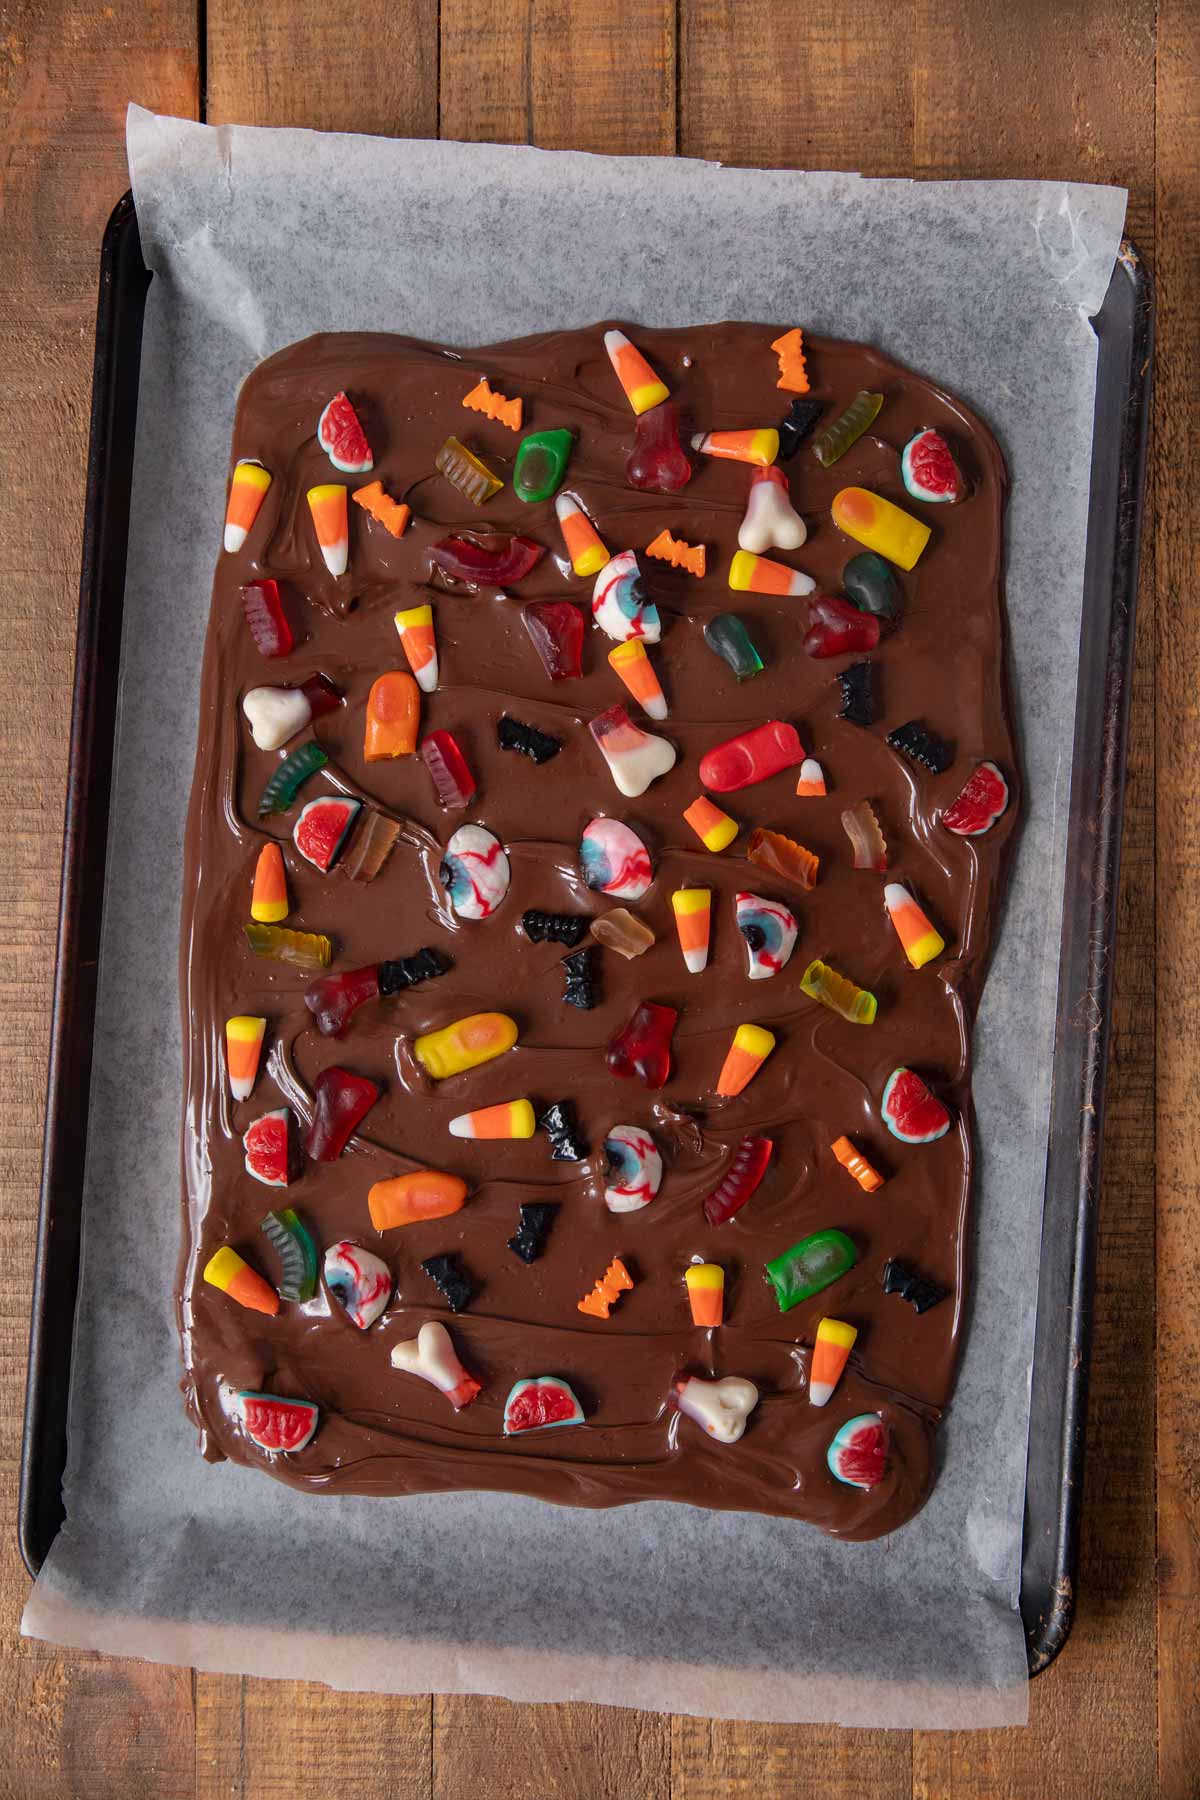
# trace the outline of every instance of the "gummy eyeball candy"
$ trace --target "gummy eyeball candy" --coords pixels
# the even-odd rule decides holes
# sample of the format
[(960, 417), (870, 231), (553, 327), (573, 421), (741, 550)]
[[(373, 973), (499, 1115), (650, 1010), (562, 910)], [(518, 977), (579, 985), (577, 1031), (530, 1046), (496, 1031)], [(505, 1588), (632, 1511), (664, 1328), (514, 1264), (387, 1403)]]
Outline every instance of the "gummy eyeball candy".
[(661, 636), (661, 621), (656, 606), (649, 601), (634, 550), (625, 550), (611, 558), (597, 576), (594, 588), (592, 606), (594, 623), (618, 643), (637, 637), (647, 643), (657, 643)]
[(604, 1195), (606, 1206), (613, 1213), (633, 1212), (647, 1206), (659, 1191), (662, 1175), (662, 1160), (652, 1135), (639, 1126), (618, 1125), (611, 1128), (604, 1141), (604, 1151), (607, 1167)]
[(580, 857), (587, 886), (615, 898), (635, 901), (642, 898), (652, 885), (652, 866), (648, 852), (634, 831), (620, 821), (598, 815), (591, 820), (583, 832), (580, 845)]
[(479, 920), (490, 917), (505, 899), (510, 883), (510, 866), (504, 850), (492, 833), (477, 825), (466, 825), (459, 828), (449, 839), (440, 871), (440, 879), (447, 889), (452, 908), (461, 919)]
[(789, 962), (797, 937), (797, 923), (793, 914), (779, 903), (748, 892), (739, 892), (736, 896), (736, 920), (738, 929), (746, 943), (748, 955), (748, 974), (750, 979), (764, 979), (776, 974)]
[(745, 1378), (730, 1375), (714, 1382), (693, 1376), (676, 1378), (672, 1391), (676, 1406), (720, 1443), (729, 1444), (737, 1442), (743, 1434), (748, 1417), (758, 1402), (758, 1390), (754, 1383)]
[(327, 1288), (344, 1309), (355, 1326), (366, 1331), (386, 1309), (392, 1293), (392, 1279), (387, 1265), (379, 1257), (348, 1240), (342, 1240), (327, 1248), (324, 1259), (324, 1277)]

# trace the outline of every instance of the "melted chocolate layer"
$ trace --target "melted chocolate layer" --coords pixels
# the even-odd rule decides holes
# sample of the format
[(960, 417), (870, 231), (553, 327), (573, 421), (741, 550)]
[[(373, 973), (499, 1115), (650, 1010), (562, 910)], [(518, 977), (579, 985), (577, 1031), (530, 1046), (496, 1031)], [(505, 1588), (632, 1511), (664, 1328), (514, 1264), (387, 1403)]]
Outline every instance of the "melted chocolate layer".
[[(623, 475), (635, 425), (595, 327), (461, 353), (391, 335), (318, 336), (267, 359), (241, 390), (232, 455), (260, 459), (275, 477), (243, 551), (219, 558), (203, 672), (199, 743), (187, 841), (181, 969), (186, 1044), (185, 1243), (177, 1293), (188, 1401), (208, 1458), (233, 1457), (312, 1491), (398, 1494), (473, 1487), (599, 1507), (650, 1497), (793, 1516), (852, 1539), (882, 1535), (915, 1513), (931, 1485), (933, 1431), (950, 1393), (965, 1307), (964, 1241), (971, 1176), (970, 1031), (987, 964), (1016, 803), (986, 837), (960, 839), (936, 822), (978, 760), (994, 759), (1013, 782), (1001, 586), (1004, 465), (990, 432), (960, 402), (868, 347), (814, 338), (806, 345), (813, 392), (828, 422), (864, 387), (886, 395), (876, 427), (827, 472), (804, 443), (786, 470), (810, 540), (785, 560), (835, 594), (855, 545), (831, 524), (830, 501), (847, 484), (871, 487), (930, 522), (934, 537), (903, 589), (904, 615), (872, 655), (879, 715), (869, 730), (840, 720), (836, 674), (855, 658), (813, 661), (801, 650), (807, 603), (729, 591), (725, 581), (750, 482), (746, 465), (699, 458), (690, 486), (672, 498), (629, 489)], [(618, 700), (646, 723), (605, 660), (611, 642), (588, 625), (583, 679), (551, 685), (519, 618), (523, 600), (592, 596), (566, 565), (552, 503), (523, 505), (510, 486), (477, 511), (433, 469), (437, 448), (453, 432), (508, 478), (519, 438), (460, 404), (483, 373), (500, 392), (525, 398), (525, 431), (565, 426), (577, 435), (566, 479), (612, 551), (645, 547), (662, 528), (709, 549), (704, 580), (642, 558), (665, 628), (653, 656), (668, 698), (677, 766), (636, 801), (619, 796), (585, 722)], [(296, 928), (331, 934), (337, 971), (435, 946), (454, 966), (445, 977), (361, 1008), (341, 1042), (319, 1036), (300, 998), (310, 978), (253, 957), (242, 937), (263, 832), (282, 843)], [(207, 1257), (227, 1241), (277, 1279), (259, 1222), (273, 1204), (295, 1204), (322, 1245), (346, 1236), (386, 1258), (397, 1288), (383, 1320), (363, 1334), (326, 1292), (265, 1319), (202, 1281)], [(519, 929), (526, 908), (602, 914), (616, 903), (584, 886), (576, 852), (582, 827), (598, 812), (627, 820), (650, 848), (656, 880), (636, 910), (658, 942), (632, 962), (597, 947), (600, 1003), (590, 1012), (563, 1005), (562, 944), (530, 942)], [(684, 433), (776, 423), (786, 410), (768, 326), (731, 324), (631, 334), (670, 386)], [(362, 713), (374, 677), (405, 664), (391, 615), (431, 597), (442, 681), (422, 703), (422, 728), (453, 731), (479, 784), (466, 813), (443, 814), (419, 758), (365, 764)], [(385, 1094), (337, 1164), (309, 1164), (284, 1195), (244, 1173), (240, 1136), (252, 1119), (285, 1102), (306, 1122), (315, 1074), (334, 1062), (374, 1078)], [(827, 799), (796, 799), (794, 771), (720, 799), (745, 829), (729, 853), (710, 856), (682, 820), (705, 748), (770, 717), (791, 719), (828, 776)], [(301, 682), (321, 670), (345, 691), (346, 705), (312, 728), (332, 759), (288, 816), (256, 823), (256, 798), (280, 754), (254, 748), (239, 703), (252, 685)], [(289, 836), (300, 803), (330, 790), (362, 794), (405, 823), (392, 860), (369, 886), (312, 868)], [(948, 941), (944, 957), (914, 973), (883, 910), (883, 876), (854, 870), (839, 813), (867, 796), (889, 842), (889, 875), (915, 890)], [(590, 1154), (582, 1166), (551, 1161), (547, 1139), (475, 1144), (448, 1135), (454, 1114), (519, 1096), (573, 1100)], [(522, 531), (549, 552), (511, 596), (430, 578), (429, 547), (452, 529)], [(496, 917), (464, 923), (450, 913), (437, 877), (441, 845), (465, 819), (484, 823), (507, 847), (513, 883)], [(416, 515), (398, 541), (351, 503), (349, 572), (327, 575), (304, 501), (310, 484), (379, 480)], [(520, 1044), (501, 1059), (436, 1085), (419, 1071), (410, 1040), (469, 1012), (511, 1012)], [(849, 1232), (860, 1254), (852, 1273), (783, 1316), (763, 1278), (764, 1261), (826, 1225)], [(472, 1193), (454, 1217), (376, 1235), (366, 1209), (370, 1183), (424, 1165), (461, 1173)], [(642, 997), (679, 1008), (671, 1079), (659, 1094), (607, 1074), (603, 1050)], [(644, 1211), (616, 1217), (604, 1207), (603, 1136), (618, 1122), (648, 1126), (666, 1161), (661, 1193)], [(739, 1444), (719, 1445), (668, 1402), (679, 1371), (751, 1377), (762, 1397)], [(390, 1346), (440, 1316), (483, 1394), (459, 1415), (433, 1387), (390, 1367)], [(801, 923), (792, 962), (774, 979), (751, 983), (732, 914), (739, 888), (785, 902)], [(908, 1147), (884, 1130), (879, 1097), (898, 1063), (924, 1071), (953, 1108), (953, 1129), (936, 1144)], [(243, 1386), (320, 1402), (321, 1427), (301, 1453), (269, 1456), (246, 1439), (232, 1396)], [(950, 437), (971, 487), (961, 505), (921, 505), (903, 493), (898, 453), (914, 430), (931, 424)], [(514, 1380), (560, 1374), (581, 1397), (586, 1424), (505, 1439), (501, 1409)], [(826, 1446), (844, 1420), (878, 1410), (892, 1435), (888, 1474), (869, 1492), (838, 1483), (826, 1469)], [(708, 1227), (701, 1206), (745, 1134), (768, 1133), (776, 1150), (761, 1188), (729, 1225)], [(279, 579), (298, 642), (288, 660), (263, 661), (242, 621), (239, 586), (261, 574)], [(376, 457), (371, 476), (338, 475), (314, 438), (322, 407), (342, 387), (355, 401)], [(267, 1051), (251, 1100), (232, 1103), (224, 1072), (223, 1021), (234, 1012), (267, 1015)], [(820, 856), (820, 880), (808, 895), (743, 860), (753, 825), (785, 831)], [(798, 979), (817, 955), (878, 996), (876, 1024), (852, 1026), (803, 996)], [(831, 1403), (815, 1409), (806, 1394), (813, 1333), (826, 1313), (857, 1325), (859, 1340)], [(741, 1097), (718, 1101), (712, 1090), (734, 1027), (749, 1019), (776, 1032), (777, 1050)], [(673, 888), (704, 883), (715, 890), (709, 970), (685, 973), (670, 909)], [(768, 666), (741, 686), (703, 642), (703, 622), (723, 610), (741, 615)], [(726, 1266), (726, 1323), (712, 1334), (691, 1326), (682, 1273), (697, 1254)], [(887, 730), (916, 717), (954, 746), (954, 763), (935, 777), (886, 745)], [(540, 766), (498, 748), (495, 722), (504, 710), (564, 740), (562, 753)], [(524, 1200), (561, 1202), (544, 1256), (528, 1266), (506, 1247)], [(883, 1263), (897, 1256), (953, 1293), (925, 1315), (881, 1288)], [(479, 1286), (470, 1310), (451, 1317), (419, 1263), (454, 1251)], [(617, 1253), (637, 1277), (606, 1323), (580, 1314), (576, 1304)], [(889, 1179), (868, 1196), (831, 1155), (845, 1133)]]

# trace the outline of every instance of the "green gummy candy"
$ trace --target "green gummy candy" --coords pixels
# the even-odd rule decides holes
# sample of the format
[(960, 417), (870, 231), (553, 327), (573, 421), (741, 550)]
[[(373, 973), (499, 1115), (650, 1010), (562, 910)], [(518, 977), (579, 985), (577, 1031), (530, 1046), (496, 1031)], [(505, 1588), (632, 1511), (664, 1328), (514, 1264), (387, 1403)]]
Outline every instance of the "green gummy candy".
[(523, 502), (533, 503), (549, 499), (563, 481), (572, 445), (572, 434), (565, 428), (530, 433), (522, 440), (517, 453), (513, 475), (513, 488)]
[(293, 1208), (267, 1212), (260, 1226), (280, 1258), (282, 1277), (277, 1289), (282, 1299), (295, 1302), (307, 1302), (314, 1297), (317, 1285), (318, 1259), (316, 1246), (309, 1232)]
[(875, 552), (863, 552), (850, 559), (845, 566), (842, 577), (843, 591), (857, 608), (890, 620), (898, 615), (900, 608), (900, 596), (899, 589), (890, 565)]
[(303, 783), (328, 763), (328, 756), (313, 739), (294, 750), (276, 769), (264, 787), (258, 803), (258, 816), (264, 817), (274, 813), (287, 811)]
[(717, 614), (704, 625), (703, 635), (710, 649), (728, 664), (739, 682), (760, 672), (764, 665), (741, 620), (733, 614)]
[(779, 1310), (785, 1312), (798, 1303), (816, 1294), (846, 1273), (854, 1266), (857, 1256), (854, 1244), (846, 1234), (835, 1228), (828, 1228), (812, 1234), (766, 1264), (766, 1274), (774, 1289)]

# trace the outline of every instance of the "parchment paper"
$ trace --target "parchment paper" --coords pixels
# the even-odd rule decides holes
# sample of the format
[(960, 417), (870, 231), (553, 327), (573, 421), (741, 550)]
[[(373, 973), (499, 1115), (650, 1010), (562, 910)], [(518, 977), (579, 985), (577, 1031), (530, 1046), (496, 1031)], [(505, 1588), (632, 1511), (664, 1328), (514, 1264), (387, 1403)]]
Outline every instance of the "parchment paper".
[[(1016, 1596), (1096, 353), (1087, 318), (1101, 306), (1121, 234), (1123, 191), (1057, 184), (922, 184), (462, 145), (197, 126), (133, 109), (129, 121), (130, 162), (146, 260), (155, 273), (146, 314), (86, 1190), (84, 1271), (76, 1335), (66, 1522), (25, 1610), (26, 1634), (221, 1670), (307, 1676), (348, 1688), (495, 1692), (524, 1699), (582, 1698), (723, 1716), (931, 1727), (1023, 1722), (1028, 1684)], [(979, 1143), (973, 1316), (934, 1495), (918, 1519), (878, 1543), (842, 1545), (796, 1523), (653, 1503), (599, 1513), (476, 1493), (397, 1500), (304, 1497), (245, 1469), (203, 1464), (180, 1405), (171, 1294), (178, 1240), (180, 1068), (175, 984), (182, 831), (194, 749), (199, 671), (237, 385), (260, 357), (316, 329), (390, 329), (467, 345), (617, 314), (666, 326), (728, 317), (788, 322), (876, 343), (963, 396), (997, 429), (1013, 475), (1006, 580), (1029, 808), (976, 1046)]]

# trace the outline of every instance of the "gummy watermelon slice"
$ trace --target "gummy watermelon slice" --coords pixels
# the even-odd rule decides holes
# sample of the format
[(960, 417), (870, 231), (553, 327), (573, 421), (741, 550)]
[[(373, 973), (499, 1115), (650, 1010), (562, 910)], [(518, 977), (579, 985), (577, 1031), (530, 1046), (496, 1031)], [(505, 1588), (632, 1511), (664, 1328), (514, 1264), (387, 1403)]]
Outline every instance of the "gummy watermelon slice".
[(373, 455), (355, 410), (345, 392), (341, 390), (325, 407), (320, 417), (318, 428), (318, 440), (336, 468), (344, 473), (366, 473), (373, 468)]
[(977, 766), (954, 802), (941, 816), (942, 825), (958, 835), (970, 836), (984, 834), (1006, 810), (1009, 800), (1008, 783), (1000, 770), (993, 762), (983, 762)]
[(580, 1424), (584, 1418), (582, 1408), (568, 1383), (557, 1377), (543, 1376), (519, 1380), (510, 1391), (505, 1404), (503, 1428), (505, 1436), (544, 1427)]
[(887, 1431), (881, 1416), (875, 1413), (867, 1413), (855, 1417), (843, 1424), (830, 1443), (827, 1455), (828, 1468), (840, 1482), (869, 1490), (881, 1481), (887, 1469)]
[(287, 1186), (289, 1179), (289, 1109), (284, 1107), (265, 1114), (253, 1121), (243, 1136), (246, 1171), (266, 1185)]
[(946, 1134), (950, 1125), (950, 1115), (944, 1104), (933, 1095), (923, 1080), (910, 1069), (899, 1067), (890, 1076), (883, 1092), (881, 1107), (885, 1124), (894, 1137), (911, 1144), (922, 1144), (934, 1141)]
[(293, 831), (295, 847), (309, 862), (323, 872), (328, 872), (338, 855), (361, 806), (360, 801), (338, 797), (322, 797), (309, 802), (303, 807)]
[(936, 503), (954, 503), (963, 497), (963, 482), (947, 440), (937, 430), (927, 429), (917, 433), (909, 440), (902, 454), (901, 471), (906, 490), (913, 498)]
[(286, 1398), (247, 1390), (239, 1393), (238, 1401), (244, 1428), (251, 1440), (265, 1450), (276, 1452), (294, 1452), (303, 1449), (312, 1438), (319, 1420), (319, 1407), (313, 1402)]

